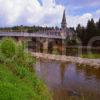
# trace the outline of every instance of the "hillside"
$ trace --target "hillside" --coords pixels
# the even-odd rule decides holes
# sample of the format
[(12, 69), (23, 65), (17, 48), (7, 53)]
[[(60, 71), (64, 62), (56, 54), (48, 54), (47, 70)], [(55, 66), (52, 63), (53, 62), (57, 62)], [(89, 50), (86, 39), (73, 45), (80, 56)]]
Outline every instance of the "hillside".
[(38, 79), (35, 73), (35, 72), (32, 67), (35, 62), (35, 60), (30, 54), (26, 52), (21, 44), (15, 44), (17, 43), (13, 40), (9, 38), (4, 38), (0, 43), (0, 100), (51, 100), (51, 97), (49, 93), (47, 88), (42, 80)]

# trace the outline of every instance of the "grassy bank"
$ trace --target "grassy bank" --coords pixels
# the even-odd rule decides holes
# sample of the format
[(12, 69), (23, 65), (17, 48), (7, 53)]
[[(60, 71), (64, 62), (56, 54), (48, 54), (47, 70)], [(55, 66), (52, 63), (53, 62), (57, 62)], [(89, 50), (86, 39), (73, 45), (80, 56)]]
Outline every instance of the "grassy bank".
[(49, 93), (47, 88), (42, 80), (38, 79), (33, 69), (33, 63), (35, 63), (35, 59), (27, 52), (26, 52), (24, 47), (21, 43), (17, 44), (16, 43), (15, 41), (9, 38), (4, 38), (0, 43), (0, 100), (51, 100), (51, 97)]
[(81, 57), (84, 58), (96, 59), (100, 59), (100, 54), (92, 53), (94, 54), (82, 54)]

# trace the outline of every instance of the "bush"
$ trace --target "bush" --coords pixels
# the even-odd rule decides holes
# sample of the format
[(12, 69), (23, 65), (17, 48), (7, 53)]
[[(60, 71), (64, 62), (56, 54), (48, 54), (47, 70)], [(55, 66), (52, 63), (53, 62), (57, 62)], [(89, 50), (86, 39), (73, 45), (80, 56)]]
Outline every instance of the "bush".
[(35, 58), (31, 55), (32, 54), (26, 51), (25, 50), (24, 44), (19, 44), (18, 43), (16, 52), (16, 56), (15, 60), (17, 64), (25, 66), (32, 67), (32, 66), (35, 62)]
[(15, 55), (16, 49), (16, 45), (14, 40), (10, 38), (5, 38), (1, 41), (0, 48), (1, 54), (6, 58), (11, 58)]
[(3, 38), (3, 39), (0, 44), (0, 61), (6, 63), (14, 62), (19, 65), (22, 66), (22, 65), (25, 66), (30, 67), (31, 65), (31, 68), (34, 62), (35, 64), (35, 60), (30, 53), (26, 51), (25, 44), (23, 43), (16, 43), (13, 39), (9, 38)]

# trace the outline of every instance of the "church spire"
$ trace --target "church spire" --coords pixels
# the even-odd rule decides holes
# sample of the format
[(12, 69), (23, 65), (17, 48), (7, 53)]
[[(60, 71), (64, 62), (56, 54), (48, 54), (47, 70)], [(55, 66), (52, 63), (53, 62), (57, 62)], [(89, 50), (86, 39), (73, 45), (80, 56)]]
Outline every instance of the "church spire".
[(61, 24), (61, 27), (62, 29), (66, 29), (67, 25), (66, 20), (66, 16), (65, 11), (64, 9), (63, 16)]

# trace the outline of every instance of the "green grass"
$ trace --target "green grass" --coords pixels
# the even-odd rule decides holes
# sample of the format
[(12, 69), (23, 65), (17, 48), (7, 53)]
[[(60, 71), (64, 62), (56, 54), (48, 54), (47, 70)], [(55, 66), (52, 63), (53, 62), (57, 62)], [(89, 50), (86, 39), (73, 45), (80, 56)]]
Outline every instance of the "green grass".
[(42, 80), (38, 79), (33, 68), (33, 64), (35, 63), (35, 58), (34, 60), (30, 53), (26, 52), (25, 49), (22, 44), (20, 44), (16, 43), (13, 39), (9, 38), (4, 38), (0, 43), (0, 100), (51, 100), (51, 96), (48, 90), (48, 89)]
[(83, 58), (87, 58), (96, 59), (100, 58), (100, 54), (82, 54), (81, 57)]
[(14, 67), (16, 67), (12, 69), (7, 65), (8, 66), (1, 64), (0, 65), (0, 100), (50, 100), (50, 96), (47, 88), (44, 84), (43, 81), (39, 80), (36, 76), (34, 72), (30, 72), (30, 70), (24, 67), (19, 66), (15, 66), (17, 67), (13, 66)]

